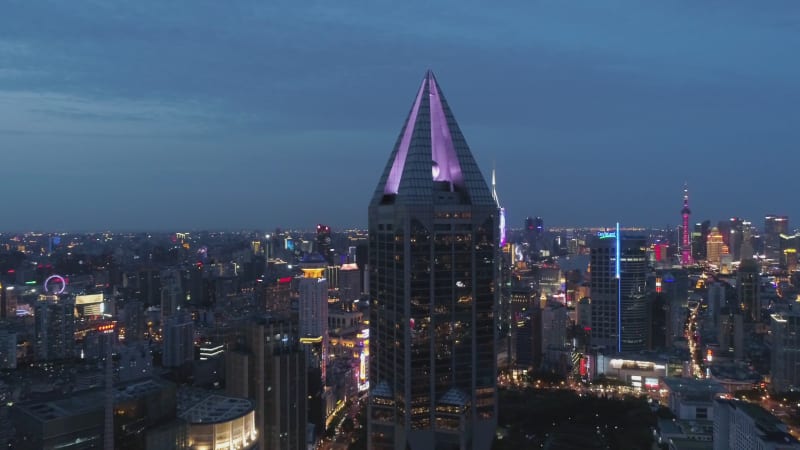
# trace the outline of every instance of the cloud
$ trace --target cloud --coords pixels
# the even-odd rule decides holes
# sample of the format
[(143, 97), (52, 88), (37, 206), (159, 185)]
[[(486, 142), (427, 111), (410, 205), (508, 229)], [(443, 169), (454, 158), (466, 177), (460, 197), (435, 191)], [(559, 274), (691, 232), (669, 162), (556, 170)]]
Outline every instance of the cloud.
[(208, 127), (214, 123), (212, 114), (205, 113), (196, 105), (161, 102), (112, 99), (106, 100), (86, 98), (52, 92), (0, 91), (0, 133), (40, 135), (44, 134), (118, 136), (122, 137), (164, 135), (198, 135), (210, 133)]

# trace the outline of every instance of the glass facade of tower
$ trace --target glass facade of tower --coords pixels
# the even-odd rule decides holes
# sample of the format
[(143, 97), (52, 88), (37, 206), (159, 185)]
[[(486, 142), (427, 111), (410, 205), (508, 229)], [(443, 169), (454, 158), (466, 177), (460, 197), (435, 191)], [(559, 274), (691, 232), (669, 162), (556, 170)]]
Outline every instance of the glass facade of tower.
[[(495, 350), (496, 258), (498, 241), (498, 209), (432, 76), (427, 74), (407, 123), (370, 207), (369, 223), (370, 311), (370, 405), (369, 428), (371, 448), (489, 448), (496, 424), (496, 355)], [(437, 145), (448, 146), (435, 138), (435, 111), (442, 110), (446, 128), (442, 134), (451, 139), (449, 154), (441, 149), (439, 161), (434, 163)], [(396, 192), (386, 192), (386, 181), (398, 165), (397, 154), (405, 152), (406, 160), (399, 163), (403, 168)], [(443, 177), (437, 165), (448, 168), (450, 177)]]
[[(644, 237), (623, 236), (618, 240), (614, 237), (596, 237), (591, 247), (590, 260), (591, 280), (592, 320), (591, 341), (593, 346), (603, 347), (615, 351), (637, 351), (646, 349), (649, 330), (647, 320), (648, 316), (645, 289), (647, 268), (646, 249), (646, 241)], [(619, 279), (617, 279), (617, 255), (619, 255)], [(620, 246), (619, 253), (616, 248), (618, 242)]]

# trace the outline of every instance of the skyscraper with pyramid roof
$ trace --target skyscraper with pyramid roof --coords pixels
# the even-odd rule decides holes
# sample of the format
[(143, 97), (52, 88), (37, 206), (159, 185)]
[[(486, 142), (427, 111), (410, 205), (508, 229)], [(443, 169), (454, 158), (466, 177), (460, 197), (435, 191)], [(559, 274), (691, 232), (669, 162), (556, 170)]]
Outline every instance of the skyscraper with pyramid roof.
[(494, 313), (497, 291), (498, 206), (477, 165), (433, 74), (427, 72), (369, 205), (370, 332), (370, 397), (368, 417), (369, 446), (373, 449), (490, 448), (496, 426), (497, 406), (495, 342), (496, 326)]

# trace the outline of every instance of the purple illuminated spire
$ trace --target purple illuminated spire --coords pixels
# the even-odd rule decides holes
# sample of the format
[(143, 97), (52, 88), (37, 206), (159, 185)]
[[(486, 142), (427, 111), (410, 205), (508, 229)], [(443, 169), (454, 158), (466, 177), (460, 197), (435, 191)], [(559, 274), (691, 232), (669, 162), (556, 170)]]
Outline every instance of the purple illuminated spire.
[(388, 196), (396, 196), (410, 202), (416, 202), (430, 199), (434, 181), (447, 183), (450, 191), (464, 192), (471, 201), (480, 203), (493, 201), (492, 196), (455, 120), (446, 100), (432, 72), (428, 71), (424, 77), (392, 154), (376, 191), (376, 200)]
[(394, 161), (391, 167), (391, 171), (385, 185), (384, 192), (388, 194), (396, 194), (398, 190), (413, 133), (417, 119), (422, 98), (428, 81), (427, 75), (421, 86), (417, 95), (403, 131), (398, 150), (395, 152)]
[(434, 167), (438, 166), (438, 170), (432, 169), (433, 181), (448, 181), (454, 184), (463, 185), (463, 179), (459, 162), (456, 155), (453, 141), (442, 102), (443, 100), (432, 72), (428, 71), (426, 78), (429, 87), (430, 105), (432, 158)]

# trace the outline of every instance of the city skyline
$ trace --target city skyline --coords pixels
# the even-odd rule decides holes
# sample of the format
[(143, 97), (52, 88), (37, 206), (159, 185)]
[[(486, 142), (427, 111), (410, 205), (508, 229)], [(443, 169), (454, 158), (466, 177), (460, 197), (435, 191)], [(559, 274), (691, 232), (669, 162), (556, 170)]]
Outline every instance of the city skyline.
[[(0, 72), (0, 136), (4, 159), (0, 174), (7, 191), (3, 230), (124, 230), (309, 228), (320, 221), (338, 228), (366, 226), (365, 189), (379, 172), (407, 102), (402, 93), (414, 89), (423, 70), (431, 68), (444, 78), (487, 180), (491, 166), (497, 167), (497, 188), (513, 228), (527, 216), (543, 216), (546, 225), (679, 225), (681, 186), (688, 181), (694, 221), (742, 216), (759, 225), (766, 214), (800, 215), (791, 194), (792, 167), (796, 165), (798, 78), (800, 66), (792, 51), (800, 42), (795, 12), (787, 1), (764, 5), (726, 4), (725, 9), (685, 2), (671, 5), (643, 5), (624, 1), (595, 5), (529, 4), (487, 8), (446, 3), (427, 7), (423, 17), (412, 3), (389, 15), (378, 5), (355, 9), (314, 5), (304, 9), (276, 5), (199, 3), (191, 11), (153, 1), (117, 9), (101, 4), (8, 4), (0, 21), (0, 56), (6, 63)], [(622, 201), (599, 203), (595, 193)]]

